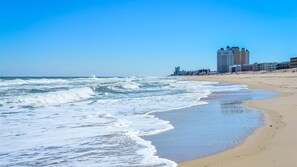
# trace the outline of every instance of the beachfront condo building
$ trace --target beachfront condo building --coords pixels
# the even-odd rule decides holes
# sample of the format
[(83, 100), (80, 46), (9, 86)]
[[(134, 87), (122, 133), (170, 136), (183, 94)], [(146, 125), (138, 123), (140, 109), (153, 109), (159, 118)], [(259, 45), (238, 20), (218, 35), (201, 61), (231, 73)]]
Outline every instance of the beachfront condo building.
[[(217, 51), (217, 72), (219, 73), (223, 73), (230, 72), (234, 71), (234, 68), (236, 68), (235, 72), (236, 71), (240, 68), (238, 67), (241, 66), (245, 64), (249, 64), (249, 54), (250, 56), (249, 50), (248, 50), (244, 48), (240, 49), (239, 47), (231, 47), (227, 46), (226, 49), (222, 48), (221, 49)], [(237, 66), (234, 66), (235, 65)]]
[(249, 51), (244, 48), (241, 49), (241, 51), (239, 47), (232, 47), (231, 50), (233, 51), (234, 57), (234, 64), (237, 65), (249, 64)]
[(294, 58), (290, 58), (290, 68), (297, 68), (297, 57), (292, 57)]
[(268, 71), (273, 71), (277, 69), (277, 67), (278, 63), (276, 62), (269, 62), (265, 63), (254, 63), (253, 66), (253, 71), (259, 71), (263, 70)]
[(222, 48), (221, 49), (217, 51), (217, 72), (220, 73), (224, 73), (229, 72), (229, 66), (234, 64), (234, 54), (230, 47), (228, 46), (226, 49), (226, 50)]
[(285, 61), (287, 62), (279, 62), (276, 66), (276, 68), (277, 70), (286, 69), (290, 68), (290, 61)]

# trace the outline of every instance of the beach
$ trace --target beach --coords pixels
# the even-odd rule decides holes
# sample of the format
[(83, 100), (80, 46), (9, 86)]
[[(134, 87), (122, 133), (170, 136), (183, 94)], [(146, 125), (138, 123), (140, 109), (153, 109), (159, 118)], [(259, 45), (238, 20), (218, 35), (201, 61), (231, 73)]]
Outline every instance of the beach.
[[(233, 147), (236, 142), (243, 138), (262, 125), (262, 117), (260, 112), (240, 107), (240, 104), (248, 99), (260, 96), (249, 90), (245, 84), (220, 84), (216, 82), (199, 82), (186, 79), (162, 77), (1, 77), (0, 82), (0, 158), (1, 166), (102, 166), (106, 167), (123, 166), (158, 166), (175, 167), (177, 163), (195, 158), (197, 154), (201, 157), (223, 151)], [(195, 154), (174, 157), (162, 156), (178, 152), (166, 148), (176, 148), (178, 143), (184, 152), (189, 151), (183, 146), (187, 145), (189, 149), (201, 145), (205, 150), (192, 150)], [(165, 139), (177, 139), (170, 142), (175, 145), (162, 149), (165, 145), (155, 141)], [(228, 95), (229, 100), (217, 97)], [(200, 141), (195, 143), (191, 142), (199, 137)], [(192, 131), (183, 136), (184, 132)], [(172, 137), (165, 137), (171, 133)], [(233, 126), (235, 122), (239, 126)], [(204, 146), (209, 145), (212, 149)], [(186, 137), (179, 140), (181, 136)]]
[[(214, 92), (206, 98), (202, 99), (205, 103), (204, 105), (200, 105), (164, 112), (153, 113), (157, 118), (168, 121), (175, 129), (154, 135), (144, 137), (145, 140), (150, 141), (156, 148), (158, 156), (164, 158), (172, 160), (177, 163), (194, 159), (204, 157), (228, 150), (241, 144), (247, 137), (264, 124), (264, 121), (262, 112), (248, 108), (242, 105), (245, 101), (257, 99), (264, 99), (278, 95), (270, 91), (265, 91), (245, 89), (234, 91)], [(216, 84), (224, 86), (231, 86), (228, 84)]]
[(278, 96), (266, 99), (248, 101), (243, 104), (250, 108), (258, 110), (263, 112), (265, 117), (265, 122), (264, 126), (258, 129), (251, 135), (240, 145), (232, 149), (206, 157), (183, 162), (178, 164), (179, 167), (252, 167), (264, 167), (262, 166), (277, 167), (281, 166), (286, 167), (297, 166), (296, 156), (297, 154), (297, 120), (297, 73), (292, 71), (264, 72), (237, 74), (214, 75), (204, 76), (185, 76), (187, 78), (198, 81), (216, 81), (224, 83), (238, 83), (248, 85), (249, 89), (268, 90), (273, 91), (279, 94)]
[(2, 166), (70, 166), (139, 166), (164, 166), (173, 167), (177, 165), (186, 167), (195, 166), (296, 166), (294, 159), (296, 155), (296, 114), (294, 110), (296, 106), (296, 73), (289, 72), (285, 73), (259, 73), (203, 76), (199, 77), (174, 78), (142, 77), (83, 77), (18, 77), (0, 78), (0, 119), (1, 123), (0, 132), (0, 160)]

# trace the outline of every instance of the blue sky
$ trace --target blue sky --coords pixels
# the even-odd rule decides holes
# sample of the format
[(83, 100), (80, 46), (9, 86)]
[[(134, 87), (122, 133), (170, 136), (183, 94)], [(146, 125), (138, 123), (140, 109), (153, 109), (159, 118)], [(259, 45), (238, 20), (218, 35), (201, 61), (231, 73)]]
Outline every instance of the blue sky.
[(179, 65), (184, 69), (210, 68), (216, 71), (216, 50), (226, 45), (244, 47), (250, 50), (251, 62), (278, 61), (287, 61), (290, 57), (297, 56), (297, 0), (247, 0), (243, 1), (233, 0), (122, 0), (30, 0), (0, 0), (0, 76), (24, 76), (42, 76), (46, 75), (55, 76), (97, 75), (102, 76), (155, 76), (166, 75), (172, 72), (175, 66)]

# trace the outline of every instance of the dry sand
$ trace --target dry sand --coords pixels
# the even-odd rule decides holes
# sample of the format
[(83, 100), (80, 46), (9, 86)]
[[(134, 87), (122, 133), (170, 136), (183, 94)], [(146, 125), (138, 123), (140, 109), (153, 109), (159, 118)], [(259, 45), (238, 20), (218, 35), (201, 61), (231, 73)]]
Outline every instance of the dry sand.
[(266, 122), (264, 126), (258, 129), (245, 140), (243, 144), (227, 151), (203, 158), (193, 160), (180, 163), (177, 167), (297, 167), (297, 72), (276, 72), (274, 73), (259, 73), (239, 74), (200, 76), (187, 77), (195, 80), (206, 81), (217, 81), (227, 83), (242, 83), (247, 85), (252, 89), (271, 90), (279, 93), (279, 96), (267, 99), (246, 102), (245, 105), (251, 108), (263, 111), (265, 115)]

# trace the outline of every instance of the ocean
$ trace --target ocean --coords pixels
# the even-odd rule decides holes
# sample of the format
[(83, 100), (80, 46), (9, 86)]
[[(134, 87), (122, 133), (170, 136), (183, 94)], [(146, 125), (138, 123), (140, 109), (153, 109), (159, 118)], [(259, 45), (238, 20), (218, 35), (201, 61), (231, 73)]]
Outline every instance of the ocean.
[[(195, 106), (208, 105), (207, 98), (214, 94), (226, 92), (236, 92), (248, 89), (246, 85), (234, 84), (222, 84), (215, 82), (200, 82), (177, 78), (147, 77), (109, 77), (105, 78), (93, 77), (39, 77), (5, 78), (1, 77), (0, 82), (0, 159), (1, 166), (95, 166), (110, 167), (141, 166), (145, 167), (152, 166), (158, 167), (165, 166), (176, 166), (176, 159), (167, 159), (159, 155), (157, 149), (148, 138), (157, 134), (161, 135), (164, 132), (174, 131), (174, 125), (167, 120), (159, 118), (156, 113), (163, 112), (170, 114), (170, 112)], [(254, 122), (258, 127), (259, 121)]]

